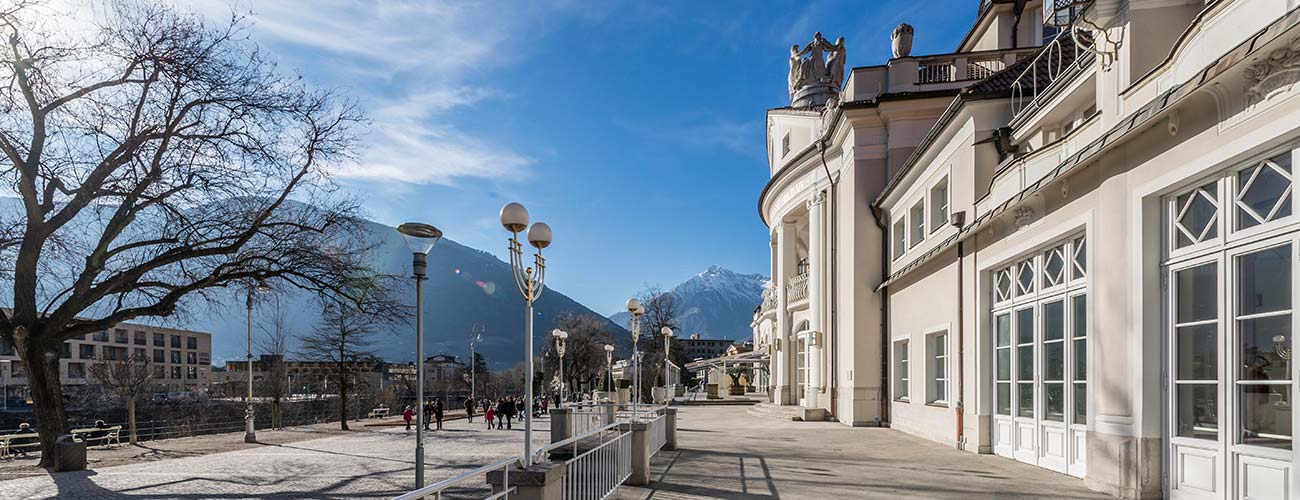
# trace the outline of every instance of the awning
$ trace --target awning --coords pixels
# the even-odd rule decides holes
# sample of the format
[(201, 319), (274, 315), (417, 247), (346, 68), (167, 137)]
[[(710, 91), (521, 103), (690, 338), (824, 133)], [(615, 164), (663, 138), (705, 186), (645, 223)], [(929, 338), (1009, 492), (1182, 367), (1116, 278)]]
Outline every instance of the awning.
[(686, 366), (689, 371), (696, 372), (727, 365), (766, 365), (769, 361), (769, 356), (765, 353), (752, 351), (731, 356), (725, 356), (695, 361), (687, 364)]

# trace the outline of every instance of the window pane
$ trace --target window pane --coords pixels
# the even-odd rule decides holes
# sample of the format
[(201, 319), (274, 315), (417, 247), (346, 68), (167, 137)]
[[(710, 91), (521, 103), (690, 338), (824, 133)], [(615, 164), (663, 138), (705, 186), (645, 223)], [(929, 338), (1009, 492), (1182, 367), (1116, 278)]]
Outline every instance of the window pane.
[(1023, 344), (1028, 343), (1032, 343), (1034, 339), (1033, 326), (1033, 309), (1024, 309), (1016, 311), (1017, 343)]
[(1260, 385), (1249, 384), (1239, 386), (1240, 409), (1240, 443), (1284, 449), (1291, 449), (1292, 426), (1290, 384), (1282, 384)]
[(1288, 189), (1292, 183), (1287, 177), (1291, 170), (1289, 152), (1253, 167), (1240, 171), (1237, 176), (1238, 194), (1237, 211), (1239, 227), (1243, 229), (1257, 225), (1262, 221), (1267, 221), (1286, 216), (1291, 214), (1291, 194)]
[(1025, 295), (1033, 291), (1034, 270), (1032, 260), (1027, 260), (1020, 263), (1017, 272), (1017, 296)]
[(1043, 304), (1044, 332), (1044, 340), (1056, 340), (1064, 338), (1064, 304), (1062, 300)]
[(1079, 295), (1071, 298), (1072, 304), (1071, 304), (1073, 316), (1072, 333), (1072, 337), (1081, 337), (1086, 336), (1087, 332), (1086, 295)]
[(1216, 237), (1218, 230), (1217, 205), (1217, 184), (1211, 183), (1200, 188), (1184, 194), (1176, 198), (1176, 217), (1181, 214), (1175, 221), (1176, 247), (1181, 247)]
[(1289, 372), (1290, 360), (1283, 359), (1279, 353), (1291, 347), (1291, 314), (1280, 315), (1239, 321), (1240, 357), (1240, 380), (1290, 380)]
[(1073, 406), (1073, 423), (1078, 424), (1086, 424), (1087, 414), (1087, 385), (1083, 383), (1074, 383)]
[(1064, 410), (1065, 406), (1064, 397), (1064, 383), (1048, 383), (1044, 385), (1045, 407), (1043, 419), (1058, 422), (1064, 421)]
[(1075, 272), (1075, 278), (1083, 277), (1083, 275), (1087, 270), (1086, 260), (1087, 258), (1087, 252), (1086, 239), (1082, 237), (1075, 240), (1074, 258)]
[(1064, 346), (1064, 342), (1045, 343), (1043, 347), (1044, 357), (1044, 380), (1064, 380), (1064, 369), (1065, 363)]
[(1239, 265), (1238, 282), (1240, 315), (1246, 315), (1290, 309), (1291, 305), (1290, 281), (1291, 281), (1290, 245), (1283, 245), (1240, 256), (1238, 260)]
[(1217, 263), (1209, 263), (1176, 272), (1176, 322), (1181, 323), (1213, 319), (1217, 318)]
[(924, 207), (923, 200), (917, 202), (910, 210), (909, 216), (912, 229), (910, 237), (910, 246), (914, 247), (920, 243), (925, 238), (925, 230)]
[(1073, 349), (1074, 367), (1074, 380), (1087, 380), (1087, 339), (1078, 339), (1074, 341)]
[(1017, 391), (1018, 393), (1018, 410), (1017, 415), (1021, 417), (1033, 417), (1034, 413), (1033, 383), (1018, 383)]
[(1217, 384), (1178, 384), (1176, 390), (1176, 423), (1178, 436), (1212, 440), (1217, 440), (1218, 425), (1217, 414)]
[(998, 383), (996, 389), (997, 393), (996, 398), (996, 413), (1000, 415), (1011, 415), (1011, 383)]
[(1018, 381), (1033, 381), (1033, 346), (1024, 346), (1018, 348), (1017, 356), (1018, 370)]
[(1001, 347), (1010, 345), (1010, 314), (1002, 314), (995, 317), (996, 329), (996, 346)]
[(1005, 348), (996, 350), (996, 364), (997, 380), (1005, 380), (1009, 381), (1011, 377), (1011, 350), (1008, 348)]
[(1218, 380), (1217, 359), (1217, 323), (1196, 326), (1176, 328), (1177, 360), (1176, 374), (1177, 380)]

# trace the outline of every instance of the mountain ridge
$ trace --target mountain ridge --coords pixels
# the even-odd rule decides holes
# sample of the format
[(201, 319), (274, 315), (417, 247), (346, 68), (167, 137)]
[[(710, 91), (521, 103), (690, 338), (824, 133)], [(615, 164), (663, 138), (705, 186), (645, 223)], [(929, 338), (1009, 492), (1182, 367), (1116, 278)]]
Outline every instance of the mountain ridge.
[[(665, 292), (676, 294), (680, 305), (678, 321), (680, 329), (679, 336), (686, 337), (697, 333), (702, 338), (744, 340), (752, 336), (751, 323), (754, 309), (761, 304), (761, 295), (768, 278), (760, 274), (742, 274), (714, 264)], [(628, 325), (629, 313), (621, 311), (610, 315), (609, 319), (623, 328)]]

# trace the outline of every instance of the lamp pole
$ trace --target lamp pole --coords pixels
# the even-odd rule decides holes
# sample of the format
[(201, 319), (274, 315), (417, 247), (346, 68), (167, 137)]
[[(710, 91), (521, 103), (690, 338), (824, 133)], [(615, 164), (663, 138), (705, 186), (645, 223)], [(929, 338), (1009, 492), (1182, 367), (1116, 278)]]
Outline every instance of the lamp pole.
[(633, 349), (631, 361), (635, 365), (634, 378), (635, 393), (632, 398), (633, 406), (633, 421), (638, 420), (638, 405), (640, 398), (641, 384), (640, 386), (641, 378), (640, 374), (641, 368), (640, 360), (638, 354), (639, 329), (641, 316), (645, 313), (645, 307), (635, 298), (631, 298), (626, 302), (626, 307), (631, 315), (631, 332), (633, 343)]
[(566, 341), (568, 334), (564, 330), (556, 329), (551, 333), (555, 339), (557, 352), (559, 359), (560, 400), (560, 407), (563, 407), (566, 400), (564, 370), (564, 361)]
[(604, 347), (606, 354), (609, 385), (607, 387), (607, 392), (615, 392), (614, 382), (612, 370), (612, 357), (614, 349), (614, 345), (606, 344)]
[(424, 414), (424, 381), (423, 358), (424, 349), (423, 306), (423, 283), (427, 278), (427, 254), (442, 236), (442, 232), (435, 227), (424, 223), (407, 222), (396, 228), (402, 234), (413, 254), (413, 277), (416, 289), (416, 369), (417, 373), (416, 442), (415, 470), (416, 474), (416, 489), (424, 487), (424, 477), (425, 461), (423, 440)]
[(674, 331), (669, 327), (665, 326), (661, 328), (661, 333), (664, 338), (664, 390), (664, 399), (665, 405), (669, 400), (670, 365), (669, 363), (670, 341)]
[(246, 443), (256, 443), (253, 401), (253, 386), (254, 378), (253, 374), (252, 333), (252, 315), (254, 292), (264, 292), (270, 289), (259, 279), (255, 284), (250, 285), (246, 292), (246, 304), (247, 364), (248, 376), (245, 415), (245, 435), (244, 439)]
[[(534, 394), (533, 341), (533, 304), (543, 291), (545, 274), (545, 261), (541, 251), (550, 244), (552, 239), (552, 231), (546, 223), (538, 222), (528, 228), (529, 214), (522, 204), (512, 202), (504, 206), (500, 212), (500, 220), (504, 228), (511, 233), (509, 244), (512, 274), (518, 289), (526, 302), (525, 343), (527, 366), (525, 377), (526, 390), (525, 407), (525, 430), (523, 463), (526, 467), (533, 465), (532, 448), (532, 433)], [(536, 250), (534, 254), (534, 266), (529, 267), (524, 264), (522, 246), (518, 239), (518, 233), (527, 228), (526, 238)]]
[(477, 367), (475, 353), (475, 343), (481, 341), (481, 335), (484, 330), (483, 324), (477, 323), (471, 328), (474, 335), (471, 339), (470, 346), (471, 351), (470, 362), (470, 374), (471, 396), (471, 401), (476, 401), (476, 394), (475, 373)]

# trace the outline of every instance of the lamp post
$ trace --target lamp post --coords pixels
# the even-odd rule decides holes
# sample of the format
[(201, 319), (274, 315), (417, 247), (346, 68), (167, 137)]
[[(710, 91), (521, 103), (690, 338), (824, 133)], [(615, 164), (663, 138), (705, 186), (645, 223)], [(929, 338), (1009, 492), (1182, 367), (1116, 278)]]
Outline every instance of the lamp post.
[(607, 392), (616, 393), (616, 389), (614, 386), (614, 380), (612, 370), (612, 358), (614, 349), (614, 345), (606, 344), (604, 347), (606, 354), (609, 385), (607, 387)]
[(640, 397), (640, 374), (641, 368), (638, 356), (638, 346), (640, 319), (645, 311), (644, 306), (635, 298), (631, 298), (626, 302), (626, 307), (631, 315), (631, 332), (633, 343), (633, 351), (631, 361), (635, 364), (634, 379), (634, 390), (637, 392), (633, 396), (632, 400), (633, 404), (633, 421), (638, 420), (638, 405)]
[(252, 312), (255, 292), (267, 292), (270, 288), (260, 279), (247, 288), (246, 299), (247, 364), (248, 372), (247, 395), (245, 413), (245, 435), (244, 439), (246, 443), (256, 443), (253, 401), (253, 355), (251, 350), (252, 334)]
[(413, 276), (416, 288), (416, 367), (417, 374), (416, 441), (416, 488), (422, 488), (424, 484), (424, 449), (422, 433), (424, 422), (424, 389), (423, 350), (424, 337), (423, 330), (423, 283), (427, 278), (427, 255), (442, 236), (442, 232), (435, 227), (427, 224), (412, 222), (400, 224), (397, 229), (403, 236), (413, 254)]
[(673, 330), (667, 326), (661, 327), (661, 333), (664, 338), (664, 390), (664, 400), (665, 404), (669, 401), (670, 369), (669, 359), (670, 345), (670, 341), (673, 335)]
[(560, 402), (560, 407), (563, 407), (566, 400), (565, 390), (564, 365), (564, 361), (566, 342), (568, 334), (564, 331), (559, 329), (554, 329), (552, 335), (555, 339), (556, 347), (559, 358)]
[[(518, 203), (509, 203), (500, 210), (500, 220), (504, 228), (512, 234), (509, 240), (509, 249), (512, 274), (518, 289), (526, 302), (525, 343), (527, 366), (525, 377), (525, 410), (524, 465), (531, 466), (533, 462), (532, 452), (533, 394), (534, 361), (533, 352), (533, 303), (544, 290), (545, 261), (541, 251), (550, 244), (552, 239), (552, 231), (547, 224), (540, 222), (528, 227), (529, 215), (525, 207)], [(518, 240), (518, 233), (527, 228), (526, 238), (535, 249), (533, 267), (528, 267), (524, 264), (522, 246)]]
[(476, 323), (472, 328), (473, 336), (470, 343), (471, 354), (470, 359), (470, 374), (471, 396), (471, 401), (476, 401), (476, 394), (475, 373), (477, 367), (475, 353), (475, 347), (476, 343), (481, 341), (481, 337), (484, 327), (481, 323)]

